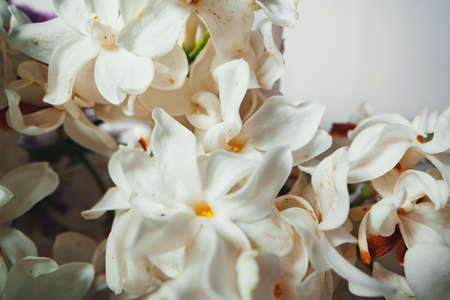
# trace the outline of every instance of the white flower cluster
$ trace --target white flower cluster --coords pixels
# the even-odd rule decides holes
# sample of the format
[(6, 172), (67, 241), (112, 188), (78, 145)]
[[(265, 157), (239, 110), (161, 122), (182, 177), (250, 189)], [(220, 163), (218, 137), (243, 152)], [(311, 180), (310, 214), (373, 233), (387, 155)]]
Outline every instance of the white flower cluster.
[[(355, 124), (336, 124), (330, 134), (319, 128), (325, 106), (283, 97), (274, 88), (283, 71), (284, 61), (274, 29), (295, 24), (298, 17), (296, 0), (52, 0), (56, 19), (34, 24), (25, 14), (2, 0), (0, 4), (2, 27), (0, 31), (1, 61), (0, 127), (9, 133), (0, 133), (0, 248), (0, 299), (100, 299), (100, 293), (108, 299), (190, 299), (195, 300), (332, 299), (340, 280), (346, 280), (351, 293), (359, 296), (392, 299), (448, 299), (450, 295), (450, 208), (448, 204), (450, 184), (450, 108), (441, 113), (421, 113), (411, 122), (396, 114), (371, 116)], [(57, 235), (52, 251), (53, 259), (40, 257), (33, 241), (10, 224), (55, 190), (59, 183), (58, 175), (44, 162), (25, 163), (13, 132), (29, 136), (38, 136), (58, 130), (84, 147), (109, 158), (108, 172), (114, 184), (93, 207), (81, 213), (86, 220), (98, 219), (108, 211), (114, 211), (113, 225), (106, 239), (97, 241), (73, 231)], [(106, 128), (124, 120), (139, 123), (125, 144), (119, 145)], [(266, 18), (253, 30), (255, 11), (264, 11)], [(386, 260), (393, 254), (397, 261)]]

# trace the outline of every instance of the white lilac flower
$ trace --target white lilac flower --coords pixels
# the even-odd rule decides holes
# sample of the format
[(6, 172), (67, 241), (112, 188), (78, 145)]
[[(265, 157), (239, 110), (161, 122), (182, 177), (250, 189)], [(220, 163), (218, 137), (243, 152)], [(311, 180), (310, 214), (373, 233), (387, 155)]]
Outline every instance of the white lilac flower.
[(298, 0), (253, 0), (262, 8), (273, 23), (282, 26), (294, 26), (299, 16), (297, 11), (298, 5)]
[[(126, 150), (119, 157), (121, 164), (122, 186), (129, 186), (133, 192), (128, 202), (124, 200), (123, 205), (130, 205), (131, 210), (118, 213), (107, 243), (107, 280), (109, 285), (116, 293), (121, 291), (127, 275), (126, 267), (116, 255), (127, 255), (121, 237), (126, 233), (133, 242), (133, 235), (136, 242), (132, 246), (134, 252), (151, 258), (186, 246), (186, 258), (184, 270), (179, 277), (168, 283), (158, 292), (162, 295), (169, 291), (175, 293), (192, 292), (193, 299), (198, 299), (195, 293), (204, 293), (214, 300), (219, 297), (235, 297), (238, 292), (235, 286), (234, 266), (240, 250), (251, 249), (247, 235), (240, 228), (240, 224), (256, 222), (269, 217), (274, 210), (273, 201), (291, 170), (291, 154), (285, 150), (278, 148), (269, 151), (255, 169), (254, 162), (246, 160), (235, 154), (223, 151), (214, 152), (209, 156), (197, 156), (195, 136), (161, 110), (157, 109), (152, 113), (155, 123), (151, 139), (152, 157), (140, 150)], [(205, 277), (201, 280), (192, 281), (193, 273)], [(223, 271), (210, 273), (211, 268), (218, 268)], [(226, 276), (221, 279), (215, 276)], [(219, 286), (212, 282), (220, 282)]]
[(8, 126), (17, 131), (29, 135), (40, 135), (52, 131), (61, 126), (63, 126), (66, 133), (74, 140), (87, 148), (104, 155), (109, 156), (116, 150), (117, 146), (115, 141), (106, 133), (90, 122), (81, 109), (91, 107), (96, 104), (76, 94), (62, 106), (51, 106), (43, 102), (41, 98), (45, 95), (46, 89), (48, 68), (44, 65), (40, 63), (32, 61), (27, 61), (20, 64), (18, 68), (18, 74), (21, 78), (10, 83), (9, 88), (12, 90), (5, 90), (8, 101), (8, 107), (6, 115)]
[[(45, 22), (17, 26), (10, 35), (15, 47), (34, 58), (49, 64), (49, 82), (45, 102), (55, 105), (65, 104), (72, 95), (73, 86), (77, 75), (91, 60), (95, 60), (95, 83), (103, 97), (113, 104), (120, 104), (128, 94), (136, 95), (144, 92), (151, 85), (155, 72), (155, 66), (151, 58), (164, 56), (172, 51), (177, 55), (185, 58), (182, 50), (173, 50), (178, 36), (178, 32), (187, 16), (185, 11), (170, 1), (151, 1), (146, 7), (136, 10), (138, 1), (102, 0), (53, 0), (53, 6), (58, 18)], [(176, 64), (175, 68), (188, 69), (182, 64)], [(142, 28), (141, 19), (147, 20), (146, 26)]]
[(430, 114), (424, 113), (419, 115), (411, 122), (397, 114), (389, 114), (374, 116), (362, 121), (354, 131), (349, 134), (352, 140), (349, 150), (350, 167), (349, 182), (359, 182), (374, 179), (385, 174), (392, 169), (399, 163), (404, 169), (408, 169), (424, 158), (430, 161), (441, 173), (445, 181), (450, 185), (450, 108), (448, 108), (438, 116), (436, 112)]
[(188, 120), (198, 129), (197, 134), (201, 141), (204, 152), (208, 153), (217, 149), (222, 149), (251, 156), (258, 155), (279, 146), (285, 146), (292, 151), (295, 164), (306, 162), (327, 149), (331, 143), (331, 139), (327, 133), (318, 128), (324, 109), (323, 105), (297, 101), (291, 101), (281, 96), (275, 96), (266, 100), (258, 110), (243, 123), (239, 111), (242, 102), (246, 93), (249, 82), (249, 65), (243, 60), (235, 60), (219, 66), (214, 72), (214, 77), (219, 89), (220, 100), (213, 94), (206, 92), (197, 93), (193, 98), (191, 104), (191, 112), (187, 116)]
[[(450, 235), (450, 229), (448, 225), (449, 204), (448, 206), (449, 191), (447, 184), (442, 180), (434, 179), (429, 173), (413, 170), (408, 170), (396, 177), (391, 175), (383, 180), (383, 184), (378, 183), (373, 186), (381, 192), (383, 198), (371, 207), (362, 219), (359, 230), (359, 244), (361, 261), (366, 264), (370, 264), (373, 259), (383, 255), (397, 246), (397, 258), (400, 265), (404, 265), (406, 280), (415, 294), (424, 299), (441, 299), (450, 291), (446, 288), (449, 284), (448, 276), (442, 275), (449, 271), (450, 249), (448, 248)], [(440, 260), (431, 259), (439, 253)], [(425, 278), (422, 274), (428, 274)]]
[(20, 216), (30, 209), (38, 202), (53, 192), (57, 187), (59, 182), (58, 175), (49, 167), (47, 163), (32, 163), (16, 168), (9, 172), (0, 179), (0, 245), (2, 252), (11, 264), (13, 264), (25, 256), (37, 256), (37, 250), (33, 242), (19, 230), (9, 227), (10, 222)]

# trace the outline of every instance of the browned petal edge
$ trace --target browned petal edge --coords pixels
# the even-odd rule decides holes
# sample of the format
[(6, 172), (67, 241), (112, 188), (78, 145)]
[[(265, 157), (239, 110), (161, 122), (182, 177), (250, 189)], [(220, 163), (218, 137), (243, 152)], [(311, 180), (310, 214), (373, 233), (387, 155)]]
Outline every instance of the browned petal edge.
[(141, 137), (140, 139), (139, 137), (138, 143), (139, 143), (141, 147), (144, 152), (147, 152), (148, 146), (148, 141), (145, 139)]
[(404, 259), (406, 252), (408, 249), (402, 237), (401, 237), (399, 242), (396, 248), (396, 254), (397, 260), (400, 266), (403, 266), (404, 264)]
[(400, 231), (397, 225), (394, 232), (394, 233), (388, 237), (384, 237), (380, 235), (373, 235), (369, 236), (368, 241), (367, 239), (369, 251), (371, 258), (379, 257), (384, 255), (394, 248), (402, 239)]
[(347, 122), (349, 123), (333, 123), (330, 133), (332, 136), (339, 137), (347, 137), (348, 132), (356, 128), (357, 125), (354, 123)]

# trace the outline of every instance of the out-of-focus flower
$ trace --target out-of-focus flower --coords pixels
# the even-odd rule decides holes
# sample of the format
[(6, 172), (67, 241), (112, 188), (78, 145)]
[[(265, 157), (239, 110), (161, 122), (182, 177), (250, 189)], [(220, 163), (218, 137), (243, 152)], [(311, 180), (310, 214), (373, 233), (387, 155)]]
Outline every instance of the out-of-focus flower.
[(16, 218), (20, 216), (30, 209), (38, 202), (53, 192), (57, 187), (59, 182), (58, 175), (49, 167), (47, 163), (31, 163), (13, 170), (9, 172), (0, 179), (0, 245), (3, 254), (7, 257), (9, 262), (13, 264), (25, 256), (37, 256), (37, 250), (33, 242), (21, 232), (10, 227), (9, 224)]
[(5, 90), (8, 101), (8, 107), (6, 115), (8, 125), (15, 130), (22, 133), (30, 135), (39, 135), (50, 132), (63, 125), (66, 133), (73, 139), (87, 148), (104, 155), (109, 156), (116, 150), (117, 146), (115, 141), (106, 133), (90, 122), (81, 109), (91, 107), (96, 104), (76, 94), (62, 106), (51, 106), (43, 102), (41, 98), (45, 95), (47, 84), (47, 66), (37, 62), (31, 61), (20, 63), (18, 70), (18, 75), (22, 78), (9, 83), (10, 90)]

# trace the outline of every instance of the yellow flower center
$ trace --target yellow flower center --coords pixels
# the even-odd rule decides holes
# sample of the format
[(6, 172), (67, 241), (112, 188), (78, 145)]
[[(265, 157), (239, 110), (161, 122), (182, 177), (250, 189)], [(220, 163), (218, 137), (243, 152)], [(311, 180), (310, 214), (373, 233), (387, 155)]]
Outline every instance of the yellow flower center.
[(242, 142), (238, 140), (234, 139), (232, 139), (232, 140), (228, 142), (228, 145), (233, 152), (238, 153), (245, 147), (245, 142)]
[(211, 218), (214, 216), (214, 212), (207, 202), (203, 201), (202, 202), (198, 202), (191, 205), (191, 206), (194, 211), (196, 215), (200, 217)]

